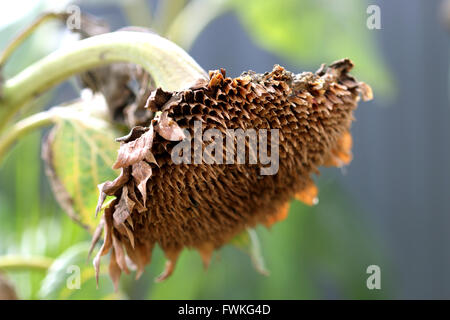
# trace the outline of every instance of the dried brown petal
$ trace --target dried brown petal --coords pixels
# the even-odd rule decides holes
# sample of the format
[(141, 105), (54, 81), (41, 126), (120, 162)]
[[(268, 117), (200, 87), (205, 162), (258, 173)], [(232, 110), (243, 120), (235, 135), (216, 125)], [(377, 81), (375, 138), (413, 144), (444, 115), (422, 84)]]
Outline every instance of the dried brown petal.
[[(104, 231), (104, 242), (102, 246), (94, 259), (93, 263), (95, 271), (96, 281), (98, 287), (99, 276), (100, 272), (100, 261), (102, 256), (107, 254), (112, 247), (112, 231), (113, 233), (112, 224), (112, 207), (108, 207), (105, 211), (104, 218), (104, 226), (105, 224)], [(117, 200), (114, 200), (112, 204), (116, 201)]]
[(91, 243), (88, 254), (88, 260), (89, 260), (94, 249), (96, 244), (97, 244), (101, 237), (104, 227), (104, 219), (102, 218), (99, 224), (95, 230), (93, 235), (92, 238)]
[(151, 177), (152, 173), (152, 169), (150, 165), (146, 162), (145, 161), (141, 161), (132, 165), (132, 175), (136, 183), (138, 189), (141, 194), (143, 200), (143, 204), (145, 207), (147, 196), (147, 182), (150, 177)]
[(206, 269), (209, 267), (212, 255), (215, 248), (213, 243), (207, 242), (202, 244), (197, 248), (197, 249), (201, 257), (203, 264), (204, 268)]
[(168, 278), (173, 272), (174, 271), (177, 260), (181, 251), (181, 249), (172, 249), (164, 251), (168, 260), (166, 262), (164, 271), (155, 279), (155, 282), (161, 282)]
[(171, 141), (180, 141), (184, 139), (185, 135), (182, 130), (174, 120), (167, 116), (167, 112), (163, 112), (155, 128), (159, 135), (160, 135), (165, 139)]
[(121, 187), (129, 180), (130, 172), (129, 168), (122, 168), (120, 174), (116, 179), (112, 181), (108, 181), (102, 184), (98, 185), (99, 193), (99, 197), (95, 212), (96, 218), (101, 209), (103, 204), (106, 199), (107, 195), (114, 195), (116, 191), (120, 190)]
[(109, 267), (109, 274), (114, 286), (115, 291), (117, 292), (119, 288), (119, 282), (122, 270), (117, 262), (117, 259), (116, 254), (114, 248), (111, 253), (111, 255)]
[(154, 112), (161, 110), (161, 107), (172, 97), (172, 93), (167, 92), (160, 88), (155, 89), (157, 90), (152, 91), (146, 103), (145, 107)]
[(115, 209), (113, 214), (114, 224), (120, 225), (124, 223), (130, 216), (133, 209), (135, 205), (135, 202), (130, 199), (128, 195), (128, 190), (127, 186), (124, 186), (122, 190), (122, 194), (118, 203), (115, 207), (114, 209)]
[(113, 247), (115, 254), (116, 261), (121, 270), (125, 272), (125, 273), (129, 273), (129, 270), (126, 263), (125, 254), (122, 243), (120, 241), (113, 233), (112, 235), (112, 239)]
[(117, 169), (130, 166), (137, 162), (145, 159), (150, 151), (153, 143), (154, 133), (153, 126), (150, 126), (148, 130), (144, 133), (134, 140), (129, 142), (125, 142), (121, 144), (118, 154), (118, 158), (112, 168)]
[(373, 93), (372, 88), (368, 85), (364, 83), (360, 83), (359, 86), (362, 97), (364, 101), (369, 101), (373, 99)]

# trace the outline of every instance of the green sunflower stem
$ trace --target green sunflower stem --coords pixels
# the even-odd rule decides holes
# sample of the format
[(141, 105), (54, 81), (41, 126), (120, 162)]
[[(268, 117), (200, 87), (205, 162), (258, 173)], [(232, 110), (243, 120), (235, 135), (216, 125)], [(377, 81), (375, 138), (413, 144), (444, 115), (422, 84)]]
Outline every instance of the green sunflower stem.
[(34, 256), (28, 257), (24, 256), (9, 255), (5, 256), (0, 256), (0, 271), (17, 271), (28, 270), (47, 271), (50, 267), (54, 261), (53, 259), (46, 257)]
[(156, 86), (166, 90), (175, 91), (187, 88), (200, 79), (207, 77), (206, 72), (182, 49), (170, 41), (152, 33), (125, 31), (120, 31), (96, 36), (76, 42), (71, 46), (57, 50), (24, 70), (13, 78), (7, 80), (4, 84), (2, 94), (0, 98), (0, 132), (8, 124), (13, 116), (25, 105), (55, 85), (74, 75), (93, 68), (117, 62), (128, 62), (142, 66), (151, 76)]
[(11, 146), (22, 137), (31, 132), (38, 129), (43, 127), (48, 126), (54, 123), (54, 114), (48, 111), (44, 111), (33, 115), (18, 122), (13, 125), (12, 127), (8, 128), (0, 138), (0, 164), (4, 157)]

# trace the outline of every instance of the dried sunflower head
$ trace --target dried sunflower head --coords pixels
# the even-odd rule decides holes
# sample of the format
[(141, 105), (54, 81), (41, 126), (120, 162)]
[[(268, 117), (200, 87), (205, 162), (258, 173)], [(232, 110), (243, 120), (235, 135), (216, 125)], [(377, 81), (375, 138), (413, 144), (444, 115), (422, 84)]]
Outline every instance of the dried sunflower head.
[[(201, 80), (191, 88), (178, 92), (166, 92), (160, 89), (155, 90), (148, 99), (147, 106), (156, 116), (148, 126), (134, 127), (128, 136), (119, 139), (121, 144), (114, 168), (121, 168), (121, 174), (113, 181), (106, 182), (100, 186), (101, 193), (97, 210), (98, 212), (107, 196), (115, 196), (104, 211), (103, 220), (94, 237), (94, 243), (99, 239), (102, 227), (105, 231), (103, 245), (93, 262), (98, 272), (100, 257), (111, 251), (110, 274), (116, 286), (121, 272), (129, 272), (126, 255), (137, 268), (139, 276), (150, 261), (153, 247), (159, 244), (168, 259), (165, 270), (158, 280), (163, 280), (172, 273), (179, 254), (184, 247), (198, 249), (206, 266), (213, 251), (247, 228), (260, 224), (270, 225), (286, 217), (290, 200), (294, 197), (310, 205), (317, 203), (317, 190), (310, 175), (319, 172), (319, 166), (343, 166), (351, 161), (351, 142), (350, 127), (360, 95), (365, 100), (371, 99), (372, 94), (369, 86), (354, 79), (349, 73), (353, 66), (347, 58), (327, 67), (323, 66), (315, 73), (294, 74), (279, 66), (264, 74), (248, 72), (234, 79), (225, 76), (225, 70), (210, 72), (209, 80)], [(243, 141), (247, 151), (243, 163), (212, 162), (205, 159), (201, 164), (192, 159), (196, 153), (207, 155), (225, 157), (230, 150), (214, 141), (214, 147), (210, 148), (210, 141), (195, 141), (196, 130), (203, 131), (213, 129), (227, 137), (230, 129), (254, 130), (267, 133), (266, 150), (277, 155), (277, 168), (274, 174), (263, 174), (268, 164), (260, 158), (252, 162), (252, 152), (261, 152), (261, 143), (258, 151), (251, 148), (250, 139)], [(172, 155), (179, 153), (180, 141), (192, 151), (189, 155), (184, 148), (181, 155), (192, 163), (176, 163)], [(231, 151), (239, 147), (238, 143)]]

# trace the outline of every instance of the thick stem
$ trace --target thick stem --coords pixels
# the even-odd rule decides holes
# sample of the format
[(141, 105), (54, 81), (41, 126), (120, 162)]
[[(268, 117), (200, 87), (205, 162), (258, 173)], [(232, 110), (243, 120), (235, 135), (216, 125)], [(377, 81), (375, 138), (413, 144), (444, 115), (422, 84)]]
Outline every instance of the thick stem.
[(3, 135), (0, 139), (0, 164), (8, 150), (12, 144), (30, 132), (36, 129), (47, 126), (51, 125), (54, 121), (54, 113), (47, 111), (35, 114), (16, 123), (12, 127), (5, 131)]
[(206, 72), (182, 49), (170, 41), (155, 34), (129, 31), (120, 31), (100, 35), (76, 42), (72, 46), (58, 50), (32, 65), (11, 79), (7, 80), (3, 88), (3, 94), (0, 101), (0, 131), (23, 105), (35, 98), (53, 86), (73, 75), (95, 67), (117, 62), (128, 62), (140, 65), (151, 75), (156, 85), (170, 91), (182, 90), (194, 84), (198, 79), (207, 77)]
[(26, 257), (13, 255), (4, 256), (0, 257), (0, 270), (5, 271), (10, 271), (33, 270), (38, 270), (45, 271), (49, 269), (52, 264), (54, 260), (50, 258), (44, 257)]

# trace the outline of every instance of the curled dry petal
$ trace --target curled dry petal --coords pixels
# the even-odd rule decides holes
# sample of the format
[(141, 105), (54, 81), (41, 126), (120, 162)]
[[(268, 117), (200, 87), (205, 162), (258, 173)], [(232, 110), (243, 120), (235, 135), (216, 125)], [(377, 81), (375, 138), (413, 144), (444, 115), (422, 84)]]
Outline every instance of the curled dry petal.
[(163, 112), (155, 128), (159, 135), (160, 135), (165, 139), (171, 141), (180, 141), (184, 139), (185, 135), (183, 131), (174, 120), (167, 116), (167, 112)]
[(99, 196), (97, 204), (95, 213), (95, 217), (97, 217), (99, 212), (101, 211), (104, 202), (105, 202), (107, 195), (104, 191), (103, 193), (103, 188), (105, 183), (103, 183), (98, 185), (99, 192)]
[(135, 246), (135, 241), (133, 233), (124, 223), (121, 227), (124, 228), (129, 241), (133, 249)]
[(133, 209), (135, 205), (134, 201), (131, 200), (128, 195), (128, 190), (127, 186), (123, 186), (122, 193), (119, 201), (116, 206), (115, 206), (113, 215), (114, 223), (115, 224), (120, 225), (124, 223), (130, 216)]
[(141, 136), (146, 132), (150, 130), (149, 129), (148, 127), (136, 126), (137, 127), (133, 127), (129, 133), (125, 136), (117, 138), (116, 141), (118, 142), (122, 142), (127, 143), (135, 140)]
[[(104, 242), (102, 246), (94, 259), (93, 263), (95, 271), (97, 286), (98, 286), (99, 275), (100, 271), (100, 261), (102, 256), (107, 254), (112, 247), (112, 231), (113, 233), (112, 213), (113, 207), (109, 207), (105, 209), (104, 220)], [(112, 205), (114, 205), (117, 200), (113, 200)]]
[(150, 263), (153, 245), (149, 243), (141, 243), (137, 244), (133, 247), (130, 242), (124, 242), (125, 249), (128, 257), (137, 269), (136, 276), (138, 280), (144, 271), (145, 266)]
[(150, 177), (151, 177), (152, 173), (152, 169), (150, 165), (146, 162), (145, 161), (141, 161), (132, 165), (132, 175), (136, 183), (138, 189), (141, 194), (143, 200), (143, 204), (145, 208), (147, 194), (147, 182)]
[(112, 239), (113, 247), (115, 254), (116, 261), (121, 270), (122, 270), (126, 273), (129, 273), (129, 271), (126, 263), (125, 254), (122, 243), (120, 242), (114, 234), (112, 234)]
[(167, 259), (164, 270), (155, 280), (155, 282), (161, 282), (168, 278), (173, 272), (180, 253), (182, 249), (169, 249), (165, 251), (165, 252)]
[(161, 106), (168, 102), (171, 97), (172, 97), (172, 93), (164, 91), (162, 88), (157, 88), (156, 90), (152, 91), (146, 103), (145, 107), (149, 109), (154, 112), (161, 110)]
[(130, 172), (129, 168), (122, 168), (120, 174), (116, 179), (112, 181), (108, 181), (98, 186), (99, 192), (99, 196), (98, 203), (97, 203), (95, 215), (97, 216), (97, 214), (101, 211), (102, 207), (103, 204), (108, 194), (109, 195), (113, 195), (124, 186), (125, 183), (129, 180)]
[[(142, 201), (142, 200), (137, 198), (136, 192), (139, 192), (139, 190), (135, 190), (135, 185), (134, 180), (129, 182), (128, 194), (129, 198), (133, 201), (135, 205), (134, 210), (140, 213), (147, 211), (147, 210)], [(134, 229), (134, 225), (133, 221), (131, 217), (127, 218), (127, 222), (129, 223), (130, 227)]]
[(359, 85), (360, 90), (362, 97), (364, 101), (369, 101), (373, 99), (373, 93), (372, 88), (368, 85), (362, 82)]
[(88, 253), (88, 260), (89, 260), (96, 244), (97, 244), (101, 237), (104, 227), (104, 218), (102, 218), (99, 224), (95, 230), (93, 235), (92, 238), (90, 247)]
[(116, 254), (114, 249), (112, 250), (111, 251), (111, 256), (109, 266), (109, 274), (114, 286), (115, 291), (117, 292), (119, 287), (119, 282), (122, 270), (118, 263), (117, 264), (117, 259)]
[(154, 133), (153, 127), (154, 126), (150, 125), (149, 129), (141, 135), (136, 139), (132, 141), (122, 143), (119, 149), (118, 156), (116, 161), (113, 166), (114, 169), (117, 169), (130, 166), (136, 163), (145, 159), (150, 151), (153, 143)]
[(205, 242), (207, 243), (203, 243), (198, 247), (196, 248), (198, 251), (201, 257), (203, 264), (204, 268), (206, 269), (209, 267), (212, 255), (215, 248), (213, 243)]

